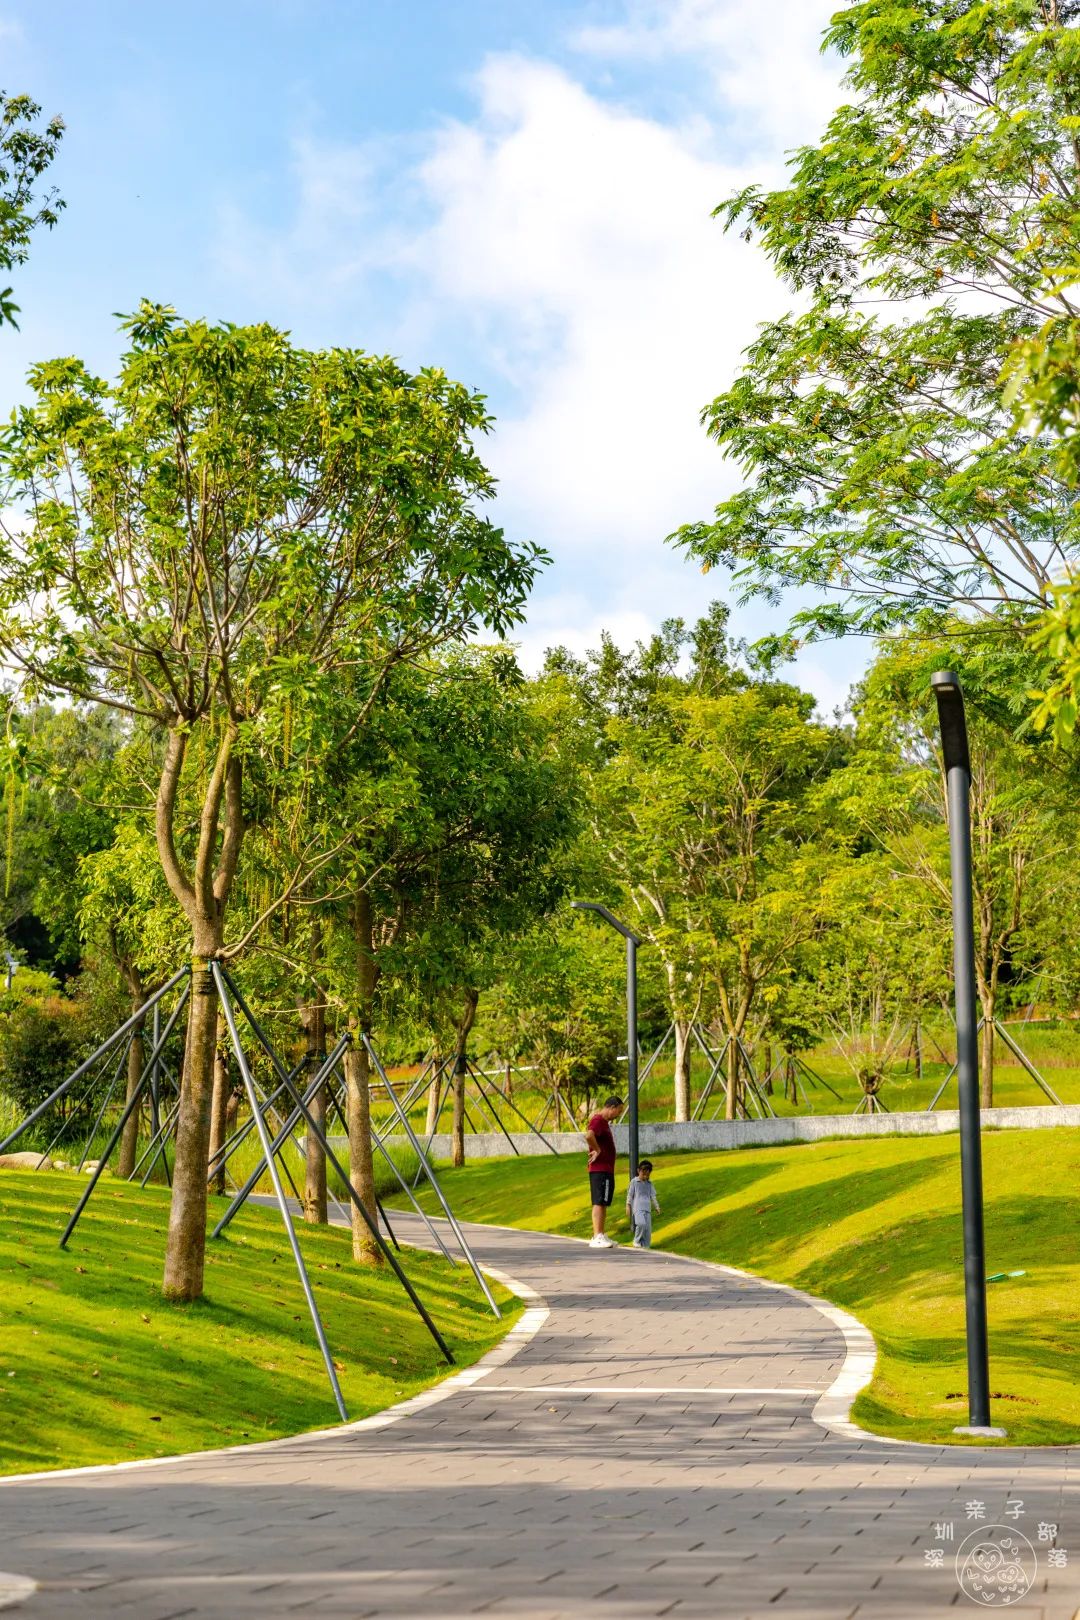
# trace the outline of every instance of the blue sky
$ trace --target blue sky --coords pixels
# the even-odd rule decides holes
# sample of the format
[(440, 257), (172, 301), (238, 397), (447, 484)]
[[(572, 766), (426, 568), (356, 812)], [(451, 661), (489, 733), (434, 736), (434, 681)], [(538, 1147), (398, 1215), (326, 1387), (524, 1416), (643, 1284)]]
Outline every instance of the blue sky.
[[(208, 318), (275, 320), (308, 345), (340, 343), (396, 353), (407, 365), (437, 364), (488, 394), (499, 425), (486, 450), (500, 483), (497, 519), (554, 554), (521, 638), (525, 661), (534, 667), (545, 644), (595, 645), (604, 626), (625, 645), (673, 613), (693, 618), (726, 583), (701, 573), (662, 542), (677, 523), (702, 516), (736, 481), (698, 425), (698, 411), (729, 379), (756, 323), (786, 303), (759, 254), (709, 220), (711, 206), (748, 179), (778, 180), (785, 150), (815, 137), (838, 96), (838, 68), (818, 55), (818, 37), (835, 0), (532, 0), (222, 0), (177, 6), (0, 0), (0, 87), (29, 93), (68, 124), (55, 179), (69, 205), (54, 233), (38, 239), (16, 286), (22, 331), (0, 337), (0, 387), (5, 405), (18, 396), (28, 364), (58, 353), (78, 353), (107, 376), (118, 352), (114, 315), (146, 296)], [(812, 648), (799, 660), (799, 676), (830, 709), (863, 667), (863, 647)], [(736, 630), (751, 637), (771, 625), (768, 609), (738, 612)]]

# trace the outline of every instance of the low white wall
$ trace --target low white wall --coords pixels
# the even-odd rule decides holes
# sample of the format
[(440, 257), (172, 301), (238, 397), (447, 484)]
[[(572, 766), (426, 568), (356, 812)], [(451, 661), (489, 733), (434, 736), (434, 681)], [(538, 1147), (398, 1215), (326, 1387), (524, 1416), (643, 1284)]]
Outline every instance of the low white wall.
[[(641, 1154), (660, 1154), (667, 1151), (732, 1149), (843, 1137), (849, 1138), (899, 1135), (939, 1135), (957, 1131), (960, 1117), (956, 1109), (867, 1115), (861, 1114), (779, 1117), (745, 1121), (707, 1121), (672, 1123), (643, 1123), (638, 1134)], [(1080, 1105), (996, 1108), (982, 1111), (982, 1129), (1035, 1129), (1080, 1126)], [(479, 1159), (509, 1156), (513, 1151), (502, 1133), (465, 1133), (466, 1159)], [(545, 1138), (559, 1154), (585, 1154), (584, 1136), (562, 1131)], [(536, 1135), (528, 1132), (510, 1134), (513, 1144), (521, 1155), (545, 1155), (549, 1150)], [(450, 1133), (438, 1133), (432, 1140), (430, 1151), (436, 1160), (448, 1160), (452, 1154)], [(628, 1148), (628, 1127), (618, 1124), (614, 1129), (618, 1149), (624, 1156)], [(383, 1139), (392, 1146), (407, 1148), (407, 1137), (395, 1135)], [(345, 1138), (330, 1138), (336, 1152), (345, 1152)]]

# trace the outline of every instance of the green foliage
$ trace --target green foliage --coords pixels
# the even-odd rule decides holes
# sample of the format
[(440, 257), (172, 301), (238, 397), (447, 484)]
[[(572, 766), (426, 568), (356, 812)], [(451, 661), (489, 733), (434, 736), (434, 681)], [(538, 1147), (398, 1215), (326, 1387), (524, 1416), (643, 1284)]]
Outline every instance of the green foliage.
[(25, 1115), (47, 1097), (77, 1066), (88, 1049), (88, 1028), (84, 1009), (78, 1002), (54, 992), (34, 998), (8, 993), (0, 998), (0, 1090), (17, 1105), (21, 1115)]
[(823, 139), (795, 154), (787, 187), (768, 193), (750, 186), (717, 211), (758, 242), (805, 308), (762, 327), (740, 377), (705, 413), (711, 434), (745, 474), (745, 486), (719, 505), (713, 520), (684, 527), (678, 539), (706, 564), (729, 563), (747, 594), (811, 587), (817, 600), (796, 613), (789, 638), (858, 630), (875, 634), (908, 623), (940, 635), (963, 617), (1025, 627), (1047, 603), (1052, 579), (1077, 553), (1077, 518), (1054, 445), (1038, 435), (1016, 433), (1001, 387), (1001, 370), (1017, 344), (1038, 331), (1048, 314), (1072, 310), (1053, 273), (1080, 235), (1080, 209), (1072, 179), (1077, 157), (1076, 34), (1073, 5), (1016, 0), (862, 0), (835, 15), (826, 40), (847, 59), (850, 100), (833, 115)]
[[(64, 204), (54, 189), (38, 194), (38, 183), (56, 155), (65, 125), (56, 116), (43, 128), (39, 127), (40, 107), (27, 95), (8, 96), (0, 90), (0, 273), (9, 271), (26, 261), (32, 232), (40, 226), (53, 227)], [(0, 290), (0, 325), (7, 323), (15, 326), (19, 306), (13, 302), (11, 286)]]

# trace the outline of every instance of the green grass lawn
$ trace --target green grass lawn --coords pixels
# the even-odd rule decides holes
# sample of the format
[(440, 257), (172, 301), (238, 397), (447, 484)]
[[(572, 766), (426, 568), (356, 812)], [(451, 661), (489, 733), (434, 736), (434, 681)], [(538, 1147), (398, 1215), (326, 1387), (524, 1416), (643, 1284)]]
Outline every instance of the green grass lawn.
[[(967, 1420), (958, 1137), (951, 1137), (841, 1140), (776, 1148), (657, 1156), (654, 1178), (663, 1212), (654, 1227), (654, 1246), (735, 1266), (799, 1287), (849, 1310), (872, 1330), (880, 1351), (874, 1382), (856, 1401), (855, 1420), (875, 1432), (923, 1441), (953, 1443), (952, 1427)], [(1072, 1130), (987, 1132), (983, 1133), (988, 1273), (1023, 1268), (1027, 1276), (988, 1287), (993, 1422), (1007, 1428), (1009, 1444), (1062, 1444), (1080, 1441), (1080, 1146)], [(486, 1161), (444, 1174), (444, 1190), (461, 1218), (584, 1236), (589, 1229), (584, 1154), (580, 1160), (545, 1158)], [(617, 1188), (612, 1236), (629, 1240)]]
[[(65, 1251), (57, 1243), (86, 1177), (0, 1169), (0, 1473), (117, 1461), (268, 1439), (337, 1423), (337, 1412), (278, 1212), (247, 1206), (226, 1237), (208, 1246), (205, 1298), (192, 1305), (167, 1304), (159, 1293), (169, 1195), (102, 1180)], [(360, 1418), (423, 1390), (454, 1369), (448, 1368), (388, 1267), (376, 1275), (352, 1264), (345, 1231), (300, 1226), (301, 1242), (351, 1418)], [(505, 1316), (496, 1323), (467, 1269), (409, 1249), (402, 1254), (405, 1268), (462, 1367), (473, 1362), (503, 1336), (522, 1308), (505, 1289), (493, 1288)]]

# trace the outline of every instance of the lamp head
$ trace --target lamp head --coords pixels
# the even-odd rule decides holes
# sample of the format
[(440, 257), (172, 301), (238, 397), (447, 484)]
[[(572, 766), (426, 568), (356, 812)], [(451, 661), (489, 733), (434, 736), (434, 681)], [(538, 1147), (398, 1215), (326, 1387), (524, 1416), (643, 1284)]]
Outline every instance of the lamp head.
[(957, 767), (964, 769), (970, 777), (971, 769), (963, 694), (958, 676), (952, 671), (943, 670), (932, 673), (931, 686), (936, 700), (943, 753), (947, 771)]

